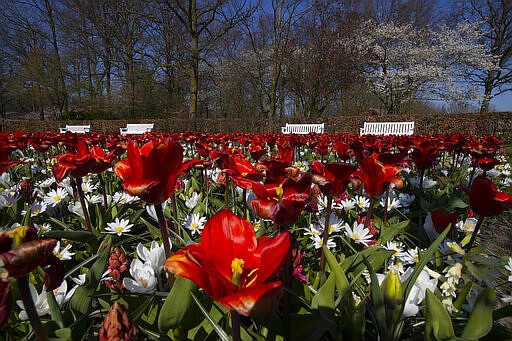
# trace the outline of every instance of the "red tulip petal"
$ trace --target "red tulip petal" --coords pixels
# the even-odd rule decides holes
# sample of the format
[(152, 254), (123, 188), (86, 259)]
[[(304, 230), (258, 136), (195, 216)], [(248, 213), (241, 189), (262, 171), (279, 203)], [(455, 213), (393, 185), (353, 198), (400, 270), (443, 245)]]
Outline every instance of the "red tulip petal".
[(208, 279), (205, 272), (202, 269), (203, 264), (199, 263), (198, 259), (205, 258), (201, 245), (197, 244), (191, 244), (175, 253), (166, 260), (164, 266), (167, 271), (179, 276), (189, 279), (208, 292), (210, 287)]
[(210, 258), (212, 265), (213, 263), (225, 278), (232, 278), (232, 271), (231, 267), (232, 261), (236, 258), (247, 260), (253, 256), (253, 253), (257, 246), (257, 241), (254, 228), (248, 221), (234, 214), (229, 209), (223, 209), (209, 219), (204, 228), (201, 237), (201, 241), (205, 254)]
[(267, 284), (244, 288), (234, 294), (220, 298), (218, 301), (227, 307), (228, 309), (237, 311), (240, 314), (245, 316), (266, 314), (271, 311), (279, 302), (283, 292), (280, 281), (277, 281)]
[(258, 238), (258, 245), (256, 253), (260, 255), (260, 266), (258, 272), (258, 282), (263, 283), (273, 278), (282, 267), (288, 258), (290, 250), (290, 236), (288, 232), (281, 232), (276, 237), (272, 238), (265, 236)]

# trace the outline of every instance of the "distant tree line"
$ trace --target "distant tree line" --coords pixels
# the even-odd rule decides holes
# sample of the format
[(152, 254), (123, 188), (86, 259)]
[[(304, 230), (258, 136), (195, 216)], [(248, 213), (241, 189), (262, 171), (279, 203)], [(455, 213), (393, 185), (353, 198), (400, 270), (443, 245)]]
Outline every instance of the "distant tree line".
[(10, 112), (35, 112), (44, 120), (50, 114), (62, 119), (167, 117), (202, 118), (256, 117), (271, 121), (286, 116), (317, 118), (343, 114), (352, 115), (372, 110), (382, 115), (434, 110), (431, 100), (444, 100), (446, 111), (466, 110), (465, 105), (476, 105), (481, 112), (490, 111), (493, 97), (512, 90), (512, 3), (508, 0), (472, 0), (449, 2), (452, 6), (446, 9), (446, 2), (432, 0), (160, 0), (0, 0), (0, 112), (3, 118)]

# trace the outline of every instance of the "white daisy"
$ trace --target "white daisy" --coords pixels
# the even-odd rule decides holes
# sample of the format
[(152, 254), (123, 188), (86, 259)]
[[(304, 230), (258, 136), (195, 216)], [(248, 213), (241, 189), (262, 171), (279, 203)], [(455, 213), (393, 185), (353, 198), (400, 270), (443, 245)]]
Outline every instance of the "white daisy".
[(58, 258), (62, 260), (70, 260), (75, 253), (70, 252), (69, 250), (70, 250), (72, 246), (71, 244), (67, 244), (64, 248), (65, 249), (60, 250), (60, 241), (57, 241), (57, 243), (54, 249), (53, 250), (53, 254)]
[(204, 228), (204, 224), (206, 223), (206, 217), (202, 217), (198, 214), (194, 213), (187, 216), (187, 220), (185, 221), (184, 226), (191, 231), (192, 231), (192, 234), (201, 234), (202, 229)]
[(354, 209), (356, 205), (356, 201), (352, 199), (348, 198), (350, 199), (345, 200), (341, 200), (341, 204), (345, 210), (350, 210)]
[[(344, 224), (343, 220), (335, 215), (332, 212), (329, 218), (329, 225), (328, 232), (329, 234), (337, 232), (340, 232), (344, 225)], [(321, 226), (323, 230), (325, 227), (325, 216), (322, 216), (322, 217), (319, 222), (320, 226)]]
[(311, 224), (308, 230), (307, 228), (305, 234), (310, 236), (312, 237), (317, 236), (321, 236), (323, 232), (323, 227), (319, 225)]
[[(310, 239), (313, 241), (315, 249), (318, 249), (322, 247), (323, 238), (321, 236), (317, 235), (310, 235)], [(328, 238), (326, 246), (329, 249), (331, 249), (335, 247), (336, 245), (332, 238)]]
[(51, 190), (43, 199), (44, 203), (45, 203), (49, 206), (54, 207), (61, 203), (63, 199), (65, 199), (68, 195), (68, 193), (61, 187), (60, 187), (55, 190)]
[(120, 205), (126, 204), (130, 204), (138, 201), (138, 197), (134, 196), (132, 196), (124, 192), (117, 192), (113, 195), (112, 200), (112, 202), (116, 204), (122, 204)]
[(4, 191), (0, 196), (0, 207), (3, 208), (9, 208), (14, 206), (21, 197), (18, 193), (10, 191)]
[(47, 207), (47, 204), (43, 202), (35, 202), (31, 204), (30, 204), (27, 210), (22, 210), (21, 213), (24, 216), (27, 212), (29, 208), (31, 217), (33, 217), (45, 212)]
[(370, 203), (369, 199), (363, 196), (362, 196), (359, 195), (354, 198), (356, 205), (360, 210), (364, 211), (368, 208)]
[(125, 219), (123, 219), (119, 220), (119, 218), (115, 218), (115, 222), (107, 223), (107, 227), (105, 229), (108, 233), (112, 234), (116, 234), (120, 236), (124, 233), (130, 232), (131, 228), (134, 225), (129, 223), (129, 220)]
[(371, 240), (373, 236), (374, 235), (370, 235), (370, 233), (369, 229), (364, 227), (364, 224), (359, 224), (355, 221), (352, 230), (348, 224), (345, 228), (345, 233), (347, 237), (351, 238), (355, 242), (367, 246), (368, 244)]
[(401, 207), (401, 202), (395, 198), (389, 198), (388, 196), (387, 205), (386, 205), (385, 201), (387, 201), (383, 197), (380, 201), (381, 206), (386, 208), (387, 211), (392, 211), (390, 210), (395, 209)]
[(51, 230), (51, 225), (48, 223), (44, 223), (40, 225), (36, 223), (34, 223), (33, 226), (37, 229), (40, 234), (44, 234), (46, 232)]
[(83, 183), (82, 181), (81, 187), (84, 194), (91, 194), (97, 187), (94, 185), (89, 181), (84, 181)]

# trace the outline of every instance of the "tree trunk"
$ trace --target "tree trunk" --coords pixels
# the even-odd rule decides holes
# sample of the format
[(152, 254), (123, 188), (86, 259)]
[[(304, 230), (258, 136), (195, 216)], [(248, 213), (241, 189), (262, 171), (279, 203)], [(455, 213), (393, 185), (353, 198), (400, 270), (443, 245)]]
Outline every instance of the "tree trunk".
[(45, 5), (47, 12), (48, 17), (48, 21), (52, 34), (52, 42), (54, 50), (54, 56), (57, 68), (58, 75), (59, 79), (58, 80), (59, 84), (57, 98), (60, 113), (67, 109), (68, 103), (68, 98), (66, 86), (65, 82), (64, 71), (62, 67), (57, 37), (56, 31), (56, 27), (52, 9), (49, 0), (45, 0)]
[(480, 113), (487, 113), (489, 110), (489, 106), (492, 96), (492, 91), (494, 86), (493, 81), (495, 74), (495, 72), (489, 72), (485, 80), (484, 87), (484, 95), (482, 100), (480, 109)]
[(190, 0), (190, 24), (189, 31), (191, 35), (190, 42), (189, 41), (191, 57), (191, 62), (189, 70), (190, 82), (190, 92), (189, 115), (189, 119), (195, 119), (197, 116), (198, 100), (199, 78), (199, 33), (197, 27), (197, 9), (196, 0)]

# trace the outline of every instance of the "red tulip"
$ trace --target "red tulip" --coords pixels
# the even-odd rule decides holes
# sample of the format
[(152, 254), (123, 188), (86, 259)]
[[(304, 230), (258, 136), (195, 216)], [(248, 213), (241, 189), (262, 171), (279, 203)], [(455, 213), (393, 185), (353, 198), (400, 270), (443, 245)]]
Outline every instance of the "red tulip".
[(483, 158), (477, 159), (478, 166), (484, 171), (484, 172), (492, 170), (494, 167), (500, 164), (500, 161), (497, 159), (493, 157), (485, 157), (487, 158)]
[(437, 155), (439, 150), (439, 148), (433, 144), (430, 140), (424, 140), (419, 143), (417, 143), (413, 146), (413, 150), (410, 155), (411, 159), (419, 170), (425, 170), (431, 166), (437, 159)]
[(432, 212), (431, 216), (434, 229), (439, 233), (443, 232), (450, 224), (451, 228), (451, 229), (455, 229), (456, 223), (457, 225), (458, 216), (457, 212), (454, 212), (450, 214), (446, 215), (437, 209), (436, 211)]
[(166, 260), (165, 265), (166, 270), (179, 276), (189, 279), (205, 290), (213, 299), (221, 303), (229, 309), (245, 316), (266, 313), (277, 303), (282, 292), (281, 281), (273, 281), (288, 258), (290, 247), (290, 238), (288, 232), (281, 232), (274, 239), (266, 236), (257, 238), (253, 227), (249, 222), (225, 209), (219, 212), (209, 219), (205, 226), (201, 236), (201, 243), (189, 245), (180, 250)]
[(128, 142), (127, 157), (115, 164), (114, 170), (115, 174), (123, 181), (122, 185), (124, 190), (132, 195), (138, 196), (147, 203), (155, 204), (159, 204), (168, 199), (175, 190), (176, 181), (179, 175), (187, 170), (201, 160), (190, 160), (183, 163), (183, 147), (177, 142), (170, 139), (165, 139), (160, 142), (153, 140), (140, 147), (133, 141)]
[(472, 210), (481, 216), (487, 217), (496, 215), (508, 209), (512, 208), (512, 195), (498, 191), (496, 185), (487, 177), (482, 175), (475, 178), (472, 183), (468, 194), (470, 199), (470, 206)]
[(356, 166), (350, 164), (339, 162), (333, 162), (325, 165), (319, 161), (315, 161), (310, 164), (314, 174), (313, 177), (313, 182), (317, 184), (325, 195), (338, 195), (344, 192), (350, 180), (351, 176), (356, 170)]
[(9, 280), (0, 279), (0, 329), (6, 323), (9, 317), (12, 310), (13, 305), (13, 301), (12, 296), (10, 290), (10, 284)]
[(9, 155), (15, 148), (12, 148), (11, 146), (6, 143), (2, 141), (0, 141), (0, 175), (8, 168), (14, 165), (19, 163), (19, 161), (14, 160), (10, 160)]
[(233, 178), (233, 182), (240, 187), (250, 189), (256, 194), (257, 198), (250, 202), (250, 206), (258, 217), (265, 219), (271, 219), (276, 224), (281, 225), (295, 222), (306, 206), (311, 194), (311, 176), (307, 173), (303, 173), (296, 177), (292, 178), (287, 178), (281, 183), (264, 185), (258, 182), (243, 178), (243, 182), (238, 179)]
[(54, 166), (52, 170), (55, 177), (58, 182), (62, 181), (66, 176), (71, 175), (76, 178), (80, 178), (86, 175), (90, 172), (91, 166), (91, 159), (87, 145), (84, 140), (80, 138), (81, 139), (77, 139), (74, 147), (75, 151), (73, 152), (68, 152), (63, 154), (58, 157), (57, 162)]
[(358, 178), (363, 182), (366, 193), (372, 197), (377, 197), (382, 194), (391, 183), (393, 183), (399, 187), (402, 183), (402, 179), (397, 175), (402, 169), (401, 167), (390, 165), (385, 165), (378, 160), (377, 154), (375, 153), (370, 156), (364, 157), (359, 166), (359, 169), (354, 173), (354, 177)]

